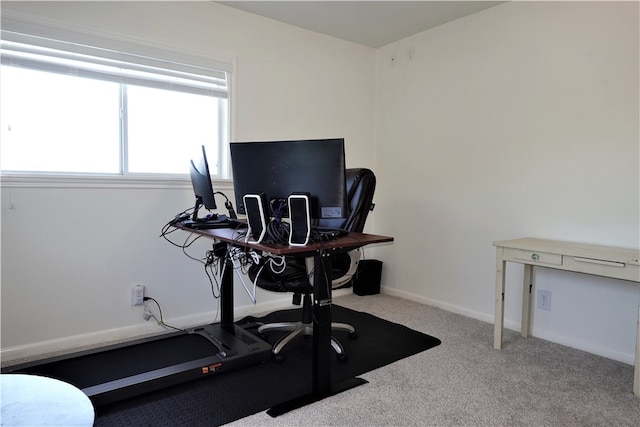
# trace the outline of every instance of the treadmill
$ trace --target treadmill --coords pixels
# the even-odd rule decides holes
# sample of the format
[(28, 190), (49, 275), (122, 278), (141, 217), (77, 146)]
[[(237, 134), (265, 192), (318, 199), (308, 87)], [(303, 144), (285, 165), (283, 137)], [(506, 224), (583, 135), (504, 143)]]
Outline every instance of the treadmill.
[(188, 381), (226, 371), (264, 362), (270, 358), (273, 346), (233, 323), (233, 268), (228, 265), (222, 278), (221, 295), (221, 322), (197, 327), (94, 349), (6, 367), (2, 369), (2, 373), (18, 373), (42, 375), (67, 382), (82, 390), (97, 407)]

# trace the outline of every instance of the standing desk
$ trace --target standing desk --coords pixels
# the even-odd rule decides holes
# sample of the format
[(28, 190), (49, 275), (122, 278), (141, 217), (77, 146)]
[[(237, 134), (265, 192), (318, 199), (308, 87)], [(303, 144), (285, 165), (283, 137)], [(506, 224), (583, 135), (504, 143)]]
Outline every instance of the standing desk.
[[(533, 238), (523, 238), (511, 240), (493, 242), (496, 249), (495, 319), (494, 328), (494, 348), (498, 350), (502, 348), (502, 338), (504, 315), (505, 271), (507, 262), (524, 263), (524, 273), (522, 311), (521, 336), (526, 337), (530, 334), (531, 322), (531, 294), (533, 286), (532, 277), (533, 266), (538, 266), (636, 282), (640, 282), (640, 250)], [(637, 332), (634, 377), (634, 394), (640, 397), (640, 306)]]
[[(351, 232), (334, 240), (317, 243), (311, 243), (305, 246), (293, 246), (265, 243), (247, 243), (237, 231), (229, 228), (211, 229), (191, 229), (178, 226), (184, 230), (224, 242), (231, 246), (283, 256), (288, 255), (302, 256), (312, 260), (313, 280), (313, 333), (312, 388), (309, 394), (275, 406), (266, 412), (274, 417), (303, 406), (365, 383), (366, 379), (354, 378), (335, 384), (331, 383), (331, 360), (332, 356), (331, 337), (331, 318), (332, 292), (330, 279), (326, 272), (331, 272), (331, 254), (346, 252), (370, 244), (392, 242), (393, 237)], [(221, 320), (222, 327), (233, 324), (233, 267), (228, 256), (222, 279), (221, 302), (222, 307)]]

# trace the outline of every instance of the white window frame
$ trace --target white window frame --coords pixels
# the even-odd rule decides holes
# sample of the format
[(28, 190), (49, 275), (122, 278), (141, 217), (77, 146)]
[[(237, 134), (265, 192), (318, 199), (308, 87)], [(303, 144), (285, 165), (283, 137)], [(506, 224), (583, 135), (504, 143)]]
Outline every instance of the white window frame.
[[(52, 44), (43, 47), (59, 48), (72, 45), (80, 53), (89, 53), (102, 52), (108, 59), (123, 60), (135, 57), (144, 67), (144, 59), (151, 58), (151, 65), (165, 63), (175, 67), (178, 72), (193, 69), (203, 69), (215, 73), (226, 75), (226, 88), (228, 100), (226, 123), (222, 124), (220, 132), (224, 132), (227, 143), (219, 146), (219, 161), (220, 167), (218, 176), (213, 179), (220, 184), (218, 188), (227, 187), (230, 181), (230, 164), (228, 142), (231, 138), (230, 131), (232, 73), (235, 65), (233, 60), (228, 59), (204, 57), (190, 52), (156, 44), (143, 42), (112, 34), (99, 33), (94, 30), (78, 27), (65, 22), (55, 22), (21, 14), (2, 12), (2, 39), (15, 42), (27, 42), (35, 40), (47, 40)], [(191, 184), (187, 174), (155, 174), (151, 175), (143, 174), (78, 174), (23, 172), (2, 172), (0, 178), (1, 187), (83, 187), (106, 188), (122, 187), (133, 188), (190, 188)]]

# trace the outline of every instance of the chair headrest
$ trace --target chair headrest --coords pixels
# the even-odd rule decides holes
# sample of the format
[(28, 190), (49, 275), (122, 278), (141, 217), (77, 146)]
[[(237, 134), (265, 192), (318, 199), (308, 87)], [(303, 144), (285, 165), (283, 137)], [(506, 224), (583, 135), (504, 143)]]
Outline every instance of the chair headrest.
[(370, 169), (364, 168), (357, 168), (355, 169), (347, 169), (347, 189), (348, 199), (350, 206), (350, 214), (345, 227), (348, 231), (362, 232), (369, 212), (374, 209), (373, 199), (376, 186), (376, 179), (375, 175)]
[(350, 168), (345, 171), (346, 176), (347, 198), (350, 210), (349, 215), (346, 219), (337, 220), (323, 220), (319, 221), (319, 225), (325, 227), (340, 228), (349, 231), (362, 232), (369, 212), (374, 208), (373, 200), (376, 184), (376, 179), (375, 175), (370, 169), (364, 168)]

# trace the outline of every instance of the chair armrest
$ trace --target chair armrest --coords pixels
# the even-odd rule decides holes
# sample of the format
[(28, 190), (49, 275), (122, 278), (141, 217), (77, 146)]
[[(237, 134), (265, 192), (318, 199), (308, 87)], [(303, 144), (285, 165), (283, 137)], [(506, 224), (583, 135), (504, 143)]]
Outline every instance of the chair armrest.
[(361, 257), (362, 248), (358, 248), (348, 252), (347, 255), (349, 255), (350, 263), (348, 271), (342, 276), (338, 278), (332, 280), (332, 289), (338, 288), (344, 285), (350, 281), (356, 273), (358, 264)]

